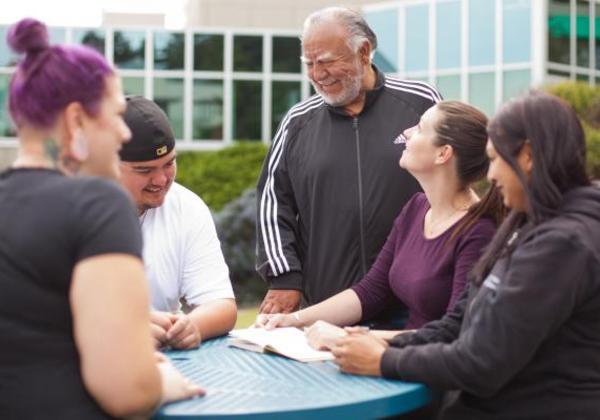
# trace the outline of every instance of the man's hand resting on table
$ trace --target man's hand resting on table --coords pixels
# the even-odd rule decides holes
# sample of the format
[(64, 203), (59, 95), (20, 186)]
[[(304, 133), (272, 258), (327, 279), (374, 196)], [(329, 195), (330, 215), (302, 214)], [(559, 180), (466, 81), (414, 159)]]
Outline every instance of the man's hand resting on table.
[(201, 334), (196, 325), (191, 320), (188, 315), (180, 313), (172, 314), (167, 312), (151, 311), (151, 331), (155, 346), (158, 348), (168, 345), (176, 349), (190, 349), (198, 347), (201, 342)]
[(297, 290), (269, 290), (262, 302), (259, 312), (264, 314), (289, 313), (298, 309), (300, 305), (301, 292)]

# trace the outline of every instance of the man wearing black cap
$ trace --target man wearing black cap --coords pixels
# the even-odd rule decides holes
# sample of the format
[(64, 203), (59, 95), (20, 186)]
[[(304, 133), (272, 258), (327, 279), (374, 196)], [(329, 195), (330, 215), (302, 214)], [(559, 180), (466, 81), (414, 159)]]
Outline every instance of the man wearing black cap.
[[(202, 339), (224, 334), (232, 328), (236, 319), (236, 307), (228, 270), (221, 251), (214, 224), (209, 209), (199, 197), (184, 187), (174, 182), (176, 171), (176, 157), (174, 136), (166, 115), (154, 102), (139, 96), (127, 97), (127, 108), (124, 118), (132, 133), (131, 140), (123, 146), (121, 153), (122, 183), (132, 196), (137, 206), (144, 240), (143, 256), (150, 287), (152, 314), (152, 333), (157, 346), (168, 345), (175, 348), (192, 348), (197, 346)], [(182, 303), (191, 310), (185, 314), (180, 311)]]

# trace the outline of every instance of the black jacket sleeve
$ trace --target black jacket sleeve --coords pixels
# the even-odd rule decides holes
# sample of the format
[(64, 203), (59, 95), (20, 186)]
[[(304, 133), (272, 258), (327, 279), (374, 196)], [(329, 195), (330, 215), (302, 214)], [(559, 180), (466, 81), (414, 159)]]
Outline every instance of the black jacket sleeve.
[(459, 338), (450, 344), (438, 343), (387, 349), (383, 356), (381, 366), (384, 376), (425, 383), (439, 389), (460, 389), (477, 396), (486, 397), (493, 395), (527, 365), (543, 342), (553, 336), (585, 296), (584, 290), (589, 271), (590, 251), (579, 245), (575, 237), (567, 237), (567, 233), (548, 231), (521, 245), (515, 251), (506, 270), (498, 277), (493, 272), (486, 280), (475, 298), (471, 301), (467, 310), (470, 325), (463, 330)]
[(256, 229), (257, 235), (256, 268), (261, 277), (267, 281), (271, 289), (289, 289), (302, 290), (302, 284), (301, 263), (298, 255), (297, 240), (297, 208), (293, 189), (287, 172), (285, 154), (286, 136), (289, 136), (288, 129), (284, 130), (280, 127), (267, 156), (264, 163), (257, 187), (257, 210)]

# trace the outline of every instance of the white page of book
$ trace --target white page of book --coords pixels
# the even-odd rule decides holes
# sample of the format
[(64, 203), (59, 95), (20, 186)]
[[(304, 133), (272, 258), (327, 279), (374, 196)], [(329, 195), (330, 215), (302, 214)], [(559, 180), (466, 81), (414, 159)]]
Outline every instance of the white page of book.
[(333, 355), (328, 351), (319, 351), (310, 347), (304, 334), (301, 330), (291, 327), (285, 327), (271, 330), (266, 330), (262, 328), (253, 328), (234, 330), (229, 333), (230, 336), (248, 341), (254, 343), (291, 358), (303, 361), (320, 360), (333, 360)]

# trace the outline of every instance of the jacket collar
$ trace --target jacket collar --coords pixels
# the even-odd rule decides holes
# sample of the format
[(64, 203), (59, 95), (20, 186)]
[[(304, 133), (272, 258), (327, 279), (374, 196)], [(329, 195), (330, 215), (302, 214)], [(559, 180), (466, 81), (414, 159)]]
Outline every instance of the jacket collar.
[[(366, 92), (365, 103), (363, 108), (359, 115), (365, 112), (369, 108), (371, 107), (383, 90), (385, 83), (385, 76), (374, 64), (370, 64), (375, 72), (376, 79), (375, 83), (374, 88)], [(327, 103), (327, 107), (330, 111), (342, 116), (349, 117), (349, 114), (345, 111), (343, 107), (335, 107), (328, 104)]]

